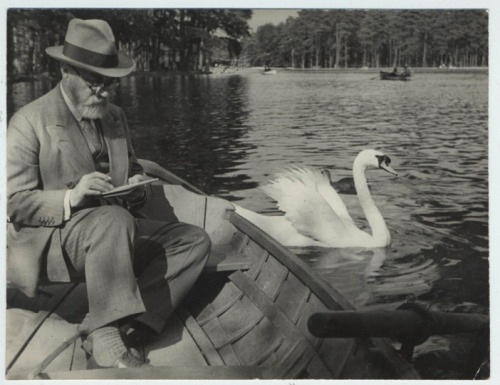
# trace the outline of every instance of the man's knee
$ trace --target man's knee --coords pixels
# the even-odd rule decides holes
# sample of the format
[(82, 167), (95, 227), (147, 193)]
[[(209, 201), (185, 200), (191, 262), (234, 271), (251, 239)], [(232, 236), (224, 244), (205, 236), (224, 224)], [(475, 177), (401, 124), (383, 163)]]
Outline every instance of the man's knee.
[(101, 231), (112, 232), (118, 231), (120, 232), (124, 231), (132, 236), (135, 234), (137, 225), (135, 218), (124, 208), (120, 206), (111, 205), (107, 206), (102, 206), (96, 209), (97, 218), (96, 216), (96, 222)]
[(191, 225), (186, 225), (186, 235), (193, 245), (198, 248), (201, 254), (207, 254), (210, 250), (211, 245), (211, 241), (209, 236), (204, 229)]

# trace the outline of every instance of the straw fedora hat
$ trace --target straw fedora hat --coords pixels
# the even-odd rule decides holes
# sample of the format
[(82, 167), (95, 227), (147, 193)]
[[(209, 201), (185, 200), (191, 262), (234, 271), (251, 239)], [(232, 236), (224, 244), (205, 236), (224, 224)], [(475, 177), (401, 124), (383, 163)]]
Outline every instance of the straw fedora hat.
[(64, 45), (50, 47), (46, 48), (46, 53), (50, 56), (60, 61), (82, 69), (97, 73), (109, 77), (123, 77), (135, 70), (136, 65), (133, 59), (129, 56), (117, 51), (113, 33), (108, 23), (102, 20), (90, 20), (72, 19), (69, 23), (65, 39)]

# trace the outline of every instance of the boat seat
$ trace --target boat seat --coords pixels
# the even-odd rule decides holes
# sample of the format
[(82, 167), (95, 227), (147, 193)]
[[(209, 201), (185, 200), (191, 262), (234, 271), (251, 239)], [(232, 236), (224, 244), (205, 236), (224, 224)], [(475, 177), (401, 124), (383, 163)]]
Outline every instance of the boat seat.
[(214, 272), (228, 271), (247, 270), (251, 267), (251, 260), (240, 253), (237, 253), (231, 245), (213, 245), (207, 264), (204, 271), (209, 273)]

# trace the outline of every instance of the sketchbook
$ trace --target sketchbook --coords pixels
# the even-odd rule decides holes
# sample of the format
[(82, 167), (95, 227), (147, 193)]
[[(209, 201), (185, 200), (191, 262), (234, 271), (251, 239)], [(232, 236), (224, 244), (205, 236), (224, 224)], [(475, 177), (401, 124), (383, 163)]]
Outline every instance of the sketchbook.
[(153, 178), (155, 179), (150, 179), (136, 183), (134, 184), (121, 186), (100, 194), (102, 197), (106, 198), (110, 197), (114, 197), (128, 194), (129, 193), (136, 188), (143, 185), (149, 184), (160, 179), (156, 178)]

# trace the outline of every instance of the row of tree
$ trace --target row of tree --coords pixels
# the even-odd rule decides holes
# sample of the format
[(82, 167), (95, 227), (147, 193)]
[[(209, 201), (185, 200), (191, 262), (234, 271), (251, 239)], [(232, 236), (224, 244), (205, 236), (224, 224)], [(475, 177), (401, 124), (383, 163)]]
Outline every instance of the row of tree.
[(488, 13), (484, 10), (337, 10), (300, 10), (298, 16), (276, 26), (269, 24), (262, 26), (250, 37), (244, 40), (244, 53), (247, 59), (255, 65), (264, 65), (306, 68), (332, 68), (398, 66), (488, 66)]
[(279, 25), (266, 24), (250, 35), (248, 22), (252, 16), (252, 10), (234, 9), (8, 9), (7, 48), (8, 74), (37, 74), (56, 71), (57, 65), (43, 53), (46, 47), (63, 43), (68, 21), (75, 17), (86, 19), (99, 18), (108, 21), (114, 32), (118, 46), (136, 59), (140, 71), (196, 71), (207, 72), (214, 63), (228, 64), (232, 59), (239, 58), (238, 63), (303, 68), (375, 67), (408, 65), (413, 66), (488, 66), (488, 14), (483, 10), (302, 10)]
[(43, 49), (49, 46), (63, 44), (68, 21), (73, 18), (92, 19), (96, 18), (106, 20), (112, 27), (118, 46), (136, 59), (139, 70), (148, 71), (168, 70), (191, 71), (208, 71), (215, 57), (221, 56), (229, 58), (239, 55), (241, 48), (239, 41), (250, 34), (248, 22), (252, 15), (252, 10), (208, 9), (8, 9), (8, 57), (9, 73), (42, 73), (51, 71), (52, 61), (47, 59)]

